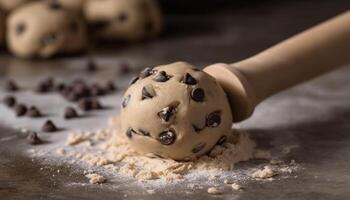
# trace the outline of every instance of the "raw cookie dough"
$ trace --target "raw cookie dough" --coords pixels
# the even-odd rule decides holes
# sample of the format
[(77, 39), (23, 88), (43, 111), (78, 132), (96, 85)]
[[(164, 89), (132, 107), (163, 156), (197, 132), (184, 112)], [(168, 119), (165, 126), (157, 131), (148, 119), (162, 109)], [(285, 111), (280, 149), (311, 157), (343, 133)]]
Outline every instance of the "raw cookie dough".
[(34, 2), (25, 5), (17, 9), (11, 14), (7, 20), (7, 42), (11, 52), (20, 57), (28, 58), (33, 57), (38, 57), (47, 58), (59, 53), (72, 53), (83, 49), (86, 44), (86, 33), (84, 25), (79, 17), (62, 8), (59, 4), (50, 2)]
[(162, 17), (160, 9), (156, 1), (152, 0), (103, 0), (105, 1), (97, 0), (87, 0), (84, 6), (84, 14), (87, 21), (98, 38), (110, 40), (122, 40), (131, 41), (140, 40), (145, 38), (154, 36), (160, 33), (162, 26)]
[(7, 12), (11, 11), (16, 8), (22, 5), (31, 1), (34, 1), (32, 0), (0, 0), (0, 8), (5, 11)]
[(232, 119), (230, 107), (226, 96), (223, 90), (213, 77), (185, 62), (177, 62), (172, 64), (160, 66), (153, 68), (147, 68), (141, 72), (139, 76), (133, 79), (130, 86), (125, 93), (122, 101), (121, 122), (121, 133), (125, 135), (133, 148), (138, 152), (148, 154), (180, 160), (190, 160), (200, 156), (211, 150), (215, 144), (220, 144), (224, 142), (228, 134), (231, 133)]

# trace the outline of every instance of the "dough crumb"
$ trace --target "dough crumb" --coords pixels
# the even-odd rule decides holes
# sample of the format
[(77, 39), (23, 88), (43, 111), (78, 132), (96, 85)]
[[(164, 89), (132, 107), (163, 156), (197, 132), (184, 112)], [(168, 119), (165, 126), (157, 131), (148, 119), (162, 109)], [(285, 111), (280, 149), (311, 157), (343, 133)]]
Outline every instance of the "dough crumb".
[(241, 190), (242, 188), (239, 184), (235, 183), (231, 184), (232, 189), (235, 190)]
[(276, 175), (276, 174), (272, 169), (270, 166), (265, 166), (264, 169), (260, 169), (254, 172), (253, 171), (252, 177), (255, 178), (265, 179), (270, 178)]
[(235, 182), (232, 180), (225, 179), (224, 182), (226, 184), (233, 184)]
[(90, 173), (92, 174), (86, 174), (85, 176), (89, 179), (89, 183), (94, 184), (101, 184), (106, 182), (106, 178), (104, 176), (94, 173)]
[(215, 187), (212, 187), (208, 188), (207, 192), (210, 194), (218, 195), (222, 193), (220, 190)]
[(66, 144), (71, 146), (76, 145), (85, 141), (86, 141), (87, 138), (85, 137), (83, 133), (72, 133), (70, 134), (69, 134), (67, 139)]

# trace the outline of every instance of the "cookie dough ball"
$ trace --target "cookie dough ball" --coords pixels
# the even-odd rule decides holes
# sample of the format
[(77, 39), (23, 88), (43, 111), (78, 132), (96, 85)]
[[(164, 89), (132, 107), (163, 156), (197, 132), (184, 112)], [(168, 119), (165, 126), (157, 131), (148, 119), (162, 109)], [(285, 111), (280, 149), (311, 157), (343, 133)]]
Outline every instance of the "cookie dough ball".
[(10, 50), (16, 55), (24, 58), (39, 57), (46, 58), (61, 53), (72, 53), (83, 49), (86, 44), (85, 29), (83, 24), (79, 17), (75, 16), (68, 11), (64, 9), (58, 4), (50, 2), (35, 2), (33, 3), (27, 4), (15, 10), (9, 17), (7, 21), (7, 42)]
[(137, 78), (133, 79), (123, 98), (121, 112), (121, 133), (125, 135), (133, 148), (140, 153), (155, 155), (162, 157), (171, 158), (177, 160), (191, 160), (208, 152), (217, 144), (222, 144), (225, 140), (228, 134), (231, 133), (232, 117), (229, 103), (223, 90), (213, 77), (187, 63), (181, 62), (171, 64), (152, 68), (146, 68)]
[(8, 12), (22, 5), (31, 1), (34, 1), (32, 0), (0, 0), (0, 8), (7, 12)]
[(105, 1), (97, 0), (88, 0), (84, 6), (84, 14), (87, 21), (98, 38), (110, 40), (120, 40), (131, 41), (140, 40), (145, 38), (154, 36), (160, 33), (162, 26), (162, 17), (160, 9), (156, 1), (152, 0), (103, 0)]

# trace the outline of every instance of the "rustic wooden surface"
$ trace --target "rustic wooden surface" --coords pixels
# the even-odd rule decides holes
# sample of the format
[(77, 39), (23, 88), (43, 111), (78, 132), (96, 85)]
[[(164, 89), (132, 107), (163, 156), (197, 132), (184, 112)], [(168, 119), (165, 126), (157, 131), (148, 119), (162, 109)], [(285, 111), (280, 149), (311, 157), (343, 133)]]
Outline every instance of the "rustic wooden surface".
[[(275, 181), (268, 183), (254, 182), (248, 183), (245, 190), (237, 194), (222, 197), (229, 199), (347, 199), (350, 195), (350, 124), (350, 89), (350, 68), (346, 67), (324, 77), (282, 93), (261, 104), (253, 117), (241, 125), (243, 129), (247, 129), (258, 138), (265, 141), (276, 140), (280, 141), (292, 139), (300, 146), (291, 156), (306, 169), (298, 173), (298, 178)], [(350, 8), (350, 1), (346, 0), (314, 1), (270, 1), (257, 3), (252, 6), (248, 4), (240, 6), (228, 6), (211, 13), (198, 11), (194, 14), (190, 14), (190, 10), (185, 12), (167, 16), (167, 30), (160, 38), (139, 44), (121, 45), (106, 45), (97, 47), (93, 53), (97, 61), (102, 64), (106, 73), (97, 75), (97, 79), (113, 78), (117, 80), (121, 78), (114, 73), (120, 61), (127, 61), (138, 67), (168, 63), (182, 59), (202, 67), (215, 62), (233, 62), (252, 55), (304, 29)], [(68, 187), (64, 187), (62, 183), (84, 179), (64, 166), (59, 166), (63, 172), (57, 178), (50, 177), (50, 170), (55, 170), (58, 166), (52, 166), (45, 171), (40, 170), (41, 165), (24, 156), (21, 152), (26, 147), (16, 140), (0, 143), (0, 199), (126, 199), (123, 194), (129, 194), (128, 199), (188, 199), (219, 198), (208, 196), (204, 190), (200, 190), (196, 193), (186, 195), (181, 190), (163, 191), (154, 195), (145, 197), (135, 188), (119, 188), (115, 190), (105, 190), (100, 187), (86, 187), (83, 191)], [(81, 73), (85, 62), (85, 56), (61, 57), (48, 61), (26, 61), (17, 59), (3, 52), (0, 58), (0, 84), (9, 77), (33, 83), (39, 78), (54, 74), (60, 77), (73, 76)], [(17, 133), (10, 127), (0, 129), (0, 139)]]

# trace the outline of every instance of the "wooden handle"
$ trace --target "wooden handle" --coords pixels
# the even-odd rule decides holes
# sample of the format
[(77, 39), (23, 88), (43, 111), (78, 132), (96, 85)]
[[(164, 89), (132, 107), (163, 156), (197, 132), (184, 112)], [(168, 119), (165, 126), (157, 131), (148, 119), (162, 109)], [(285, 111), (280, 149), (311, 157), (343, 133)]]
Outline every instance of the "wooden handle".
[(204, 69), (207, 72), (215, 77), (223, 87), (227, 93), (230, 101), (233, 115), (236, 122), (247, 118), (253, 113), (255, 106), (268, 97), (288, 88), (315, 77), (350, 62), (350, 11), (345, 13), (297, 35), (280, 43), (279, 44), (245, 60), (230, 65), (224, 64), (218, 64), (212, 65)]

